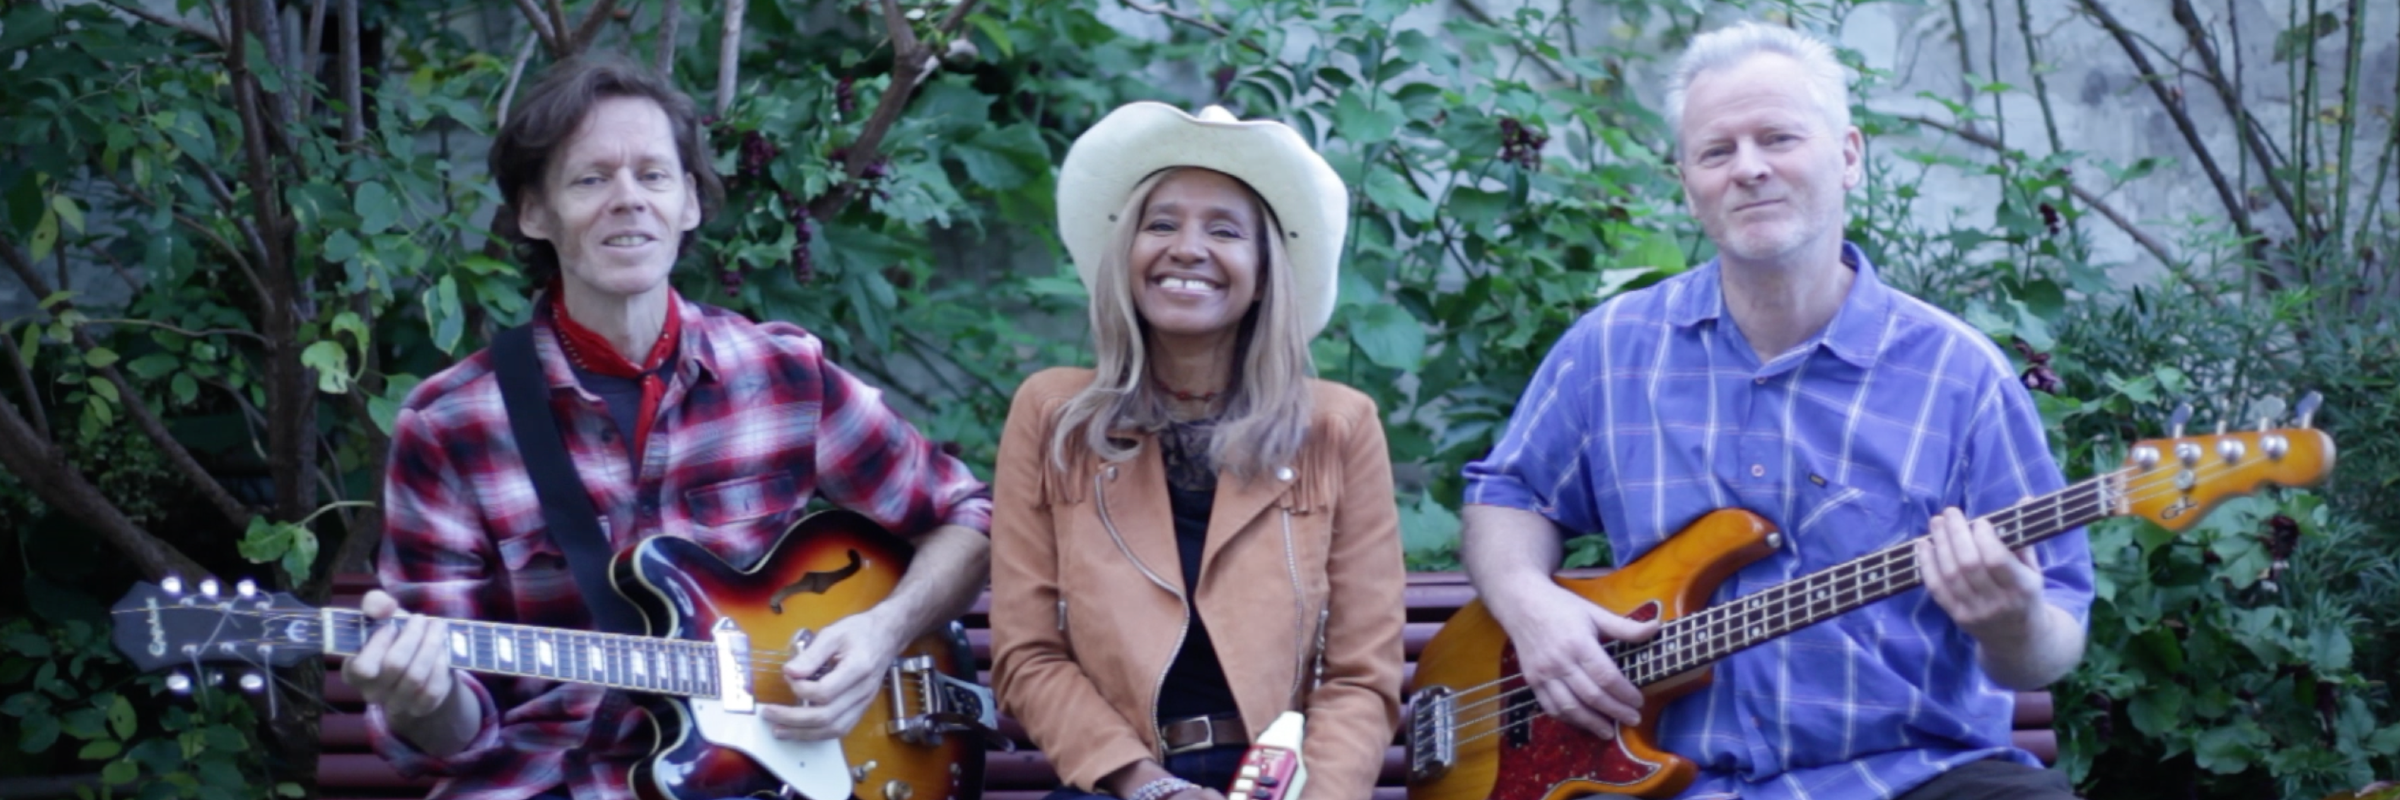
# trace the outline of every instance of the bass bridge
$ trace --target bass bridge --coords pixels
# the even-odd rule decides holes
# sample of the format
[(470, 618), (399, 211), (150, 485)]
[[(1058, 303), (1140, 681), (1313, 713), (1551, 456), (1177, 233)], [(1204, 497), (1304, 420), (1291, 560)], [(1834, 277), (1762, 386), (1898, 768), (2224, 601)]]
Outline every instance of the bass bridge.
[(1456, 703), (1452, 691), (1448, 687), (1436, 685), (1423, 688), (1416, 693), (1410, 707), (1406, 741), (1408, 761), (1408, 779), (1411, 784), (1425, 783), (1446, 774), (1457, 761)]
[(891, 707), (887, 731), (902, 740), (920, 746), (940, 745), (944, 735), (950, 733), (979, 734), (988, 740), (1007, 741), (997, 730), (997, 706), (989, 688), (945, 674), (929, 655), (897, 658), (887, 674), (887, 694)]

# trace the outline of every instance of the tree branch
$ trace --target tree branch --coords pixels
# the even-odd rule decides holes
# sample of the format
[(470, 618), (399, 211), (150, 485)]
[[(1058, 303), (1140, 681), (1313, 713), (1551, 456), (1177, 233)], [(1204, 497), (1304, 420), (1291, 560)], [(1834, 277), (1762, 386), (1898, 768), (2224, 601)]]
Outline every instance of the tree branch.
[(197, 23), (178, 17), (172, 17), (152, 12), (137, 5), (129, 5), (122, 0), (103, 0), (104, 4), (113, 10), (144, 21), (169, 27), (204, 40), (222, 50), (226, 45), (226, 39), (217, 32), (204, 27)]
[[(2203, 289), (2187, 275), (2172, 268), (2177, 262), (2165, 244), (2141, 229), (2127, 217), (2102, 200), (2100, 196), (2067, 179), (2064, 183), (2072, 195), (2125, 232), (2164, 266), (2169, 268), (2196, 290)], [(2003, 160), (2018, 160), (2014, 154), (1994, 138), (1967, 128), (1916, 115), (1900, 115), (1901, 120), (1944, 131), (1970, 143), (1992, 150)], [(2213, 293), (2204, 290), (2194, 292), (2213, 305), (2220, 303)]]
[[(307, 477), (316, 463), (307, 441), (314, 433), (314, 390), (307, 366), (299, 360), (298, 319), (305, 297), (292, 259), (284, 249), (290, 225), (279, 204), (282, 197), (273, 160), (267, 149), (266, 105), (255, 77), (238, 54), (226, 59), (241, 124), (246, 177), (265, 252), (260, 272), (268, 291), (261, 304), (263, 331), (270, 343), (265, 352), (265, 385), (269, 398), (269, 425), (266, 457), (276, 497), (276, 519), (299, 519), (313, 509), (315, 492)], [(256, 21), (248, 18), (260, 9), (243, 0), (234, 0), (235, 34), (229, 53), (237, 54), (245, 49), (242, 37), (260, 29)]]
[(722, 118), (728, 111), (733, 100), (739, 69), (739, 55), (744, 26), (743, 19), (747, 4), (746, 0), (727, 0), (721, 29), (714, 115)]
[(680, 0), (662, 0), (655, 70), (661, 77), (671, 81), (674, 67), (674, 56), (679, 32), (680, 12)]
[[(2288, 185), (2278, 174), (2280, 167), (2265, 144), (2237, 90), (2225, 77), (2215, 48), (2189, 0), (2173, 0), (2173, 17), (2186, 35), (2187, 41), (2201, 60), (2206, 83), (2212, 87), (2229, 113), (2234, 117), (2236, 130), (2261, 167), (2260, 178), (2290, 217), (2297, 231), (2308, 232), (2310, 228)], [(2308, 109), (2296, 109), (2297, 113), (2314, 113)]]
[(42, 402), (29, 367), (23, 360), (13, 343), (0, 340), (0, 354), (5, 356), (24, 396), (31, 418), (31, 426), (40, 440), (51, 441), (52, 434)]
[(574, 53), (579, 54), (587, 50), (600, 31), (601, 27), (614, 12), (617, 0), (597, 0), (582, 21), (573, 31), (571, 43)]
[[(1161, 4), (1149, 4), (1134, 0), (1120, 0), (1120, 4), (1137, 11), (1163, 17), (1208, 31), (1220, 37), (1226, 37), (1231, 34), (1226, 28), (1206, 20), (1193, 17)], [(1487, 14), (1484, 21), (1489, 22)]]
[[(251, 288), (263, 301), (267, 294), (267, 288), (254, 266), (241, 250), (234, 246), (206, 224), (181, 212), (168, 208), (170, 214), (178, 224), (202, 236), (214, 244), (228, 256), (249, 283)], [(162, 204), (134, 188), (123, 183), (112, 175), (107, 178), (125, 195), (154, 208), (163, 208)], [(254, 245), (263, 249), (264, 244), (253, 231), (245, 229), (245, 233), (252, 237)], [(215, 178), (212, 172), (200, 168), (199, 173), (212, 182)], [(229, 193), (220, 198), (228, 205), (229, 212), (233, 203)]]
[(2240, 195), (2228, 181), (2202, 140), (2192, 120), (2178, 99), (2170, 96), (2167, 88), (2157, 79), (2162, 75), (2151, 63), (2122, 23), (2117, 20), (2099, 0), (2080, 0), (2084, 9), (2107, 30), (2139, 71), (2141, 81), (2150, 89), (2162, 108), (2167, 112), (2206, 174), (2242, 239), (2254, 243), (2258, 241), (2258, 233)]
[(362, 76), (359, 9), (357, 0), (341, 0), (341, 24), (339, 42), (341, 56), (340, 91), (346, 107), (343, 114), (342, 142), (345, 147), (354, 150), (364, 138)]
[(201, 575), (206, 571), (196, 562), (135, 525), (93, 485), (78, 472), (54, 443), (36, 436), (4, 394), (0, 396), (0, 465), (45, 502), (94, 531), (111, 547), (132, 561), (145, 577), (156, 580), (170, 574)]
[[(535, 0), (515, 0), (515, 4), (526, 19), (535, 34), (554, 58), (563, 57), (561, 44), (556, 27), (542, 9), (535, 4)], [(553, 8), (557, 3), (553, 0)]]
[(534, 51), (534, 44), (541, 39), (538, 32), (529, 36), (521, 46), (512, 64), (498, 102), (496, 120), (501, 124), (505, 124), (513, 101), (513, 96), (518, 87), (526, 67)]
[[(323, 38), (324, 20), (327, 10), (327, 0), (311, 0), (305, 31), (304, 53), (299, 61), (300, 71), (312, 81), (317, 76)], [(314, 114), (316, 100), (321, 92), (305, 91), (300, 93), (298, 115), (304, 118)]]
[[(939, 60), (917, 36), (894, 0), (882, 0), (884, 21), (894, 50), (892, 79), (861, 131), (859, 138), (841, 150), (846, 179), (809, 204), (809, 210), (816, 219), (831, 219), (859, 192), (864, 173), (878, 159), (880, 142), (898, 118), (922, 81), (938, 67)], [(977, 0), (962, 0), (941, 25), (950, 26), (962, 22)], [(936, 29), (946, 34), (955, 29)]]
[[(189, 482), (236, 527), (247, 526), (251, 511), (234, 499), (170, 432), (114, 364), (92, 368), (118, 390), (120, 402), (127, 415), (184, 479)], [(14, 244), (0, 239), (0, 258), (29, 290), (46, 298), (52, 293), (47, 283)], [(70, 327), (75, 346), (85, 354), (101, 348), (81, 325)]]

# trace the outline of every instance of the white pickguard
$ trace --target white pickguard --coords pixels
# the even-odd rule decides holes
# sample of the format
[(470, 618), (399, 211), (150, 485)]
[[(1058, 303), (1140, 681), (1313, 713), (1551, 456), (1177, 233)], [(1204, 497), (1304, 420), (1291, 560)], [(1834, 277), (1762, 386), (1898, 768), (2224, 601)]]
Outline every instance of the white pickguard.
[(726, 712), (721, 701), (694, 697), (688, 700), (693, 724), (710, 743), (747, 754), (766, 770), (810, 800), (843, 800), (852, 794), (852, 783), (840, 740), (796, 741), (775, 738), (763, 717), (755, 713)]

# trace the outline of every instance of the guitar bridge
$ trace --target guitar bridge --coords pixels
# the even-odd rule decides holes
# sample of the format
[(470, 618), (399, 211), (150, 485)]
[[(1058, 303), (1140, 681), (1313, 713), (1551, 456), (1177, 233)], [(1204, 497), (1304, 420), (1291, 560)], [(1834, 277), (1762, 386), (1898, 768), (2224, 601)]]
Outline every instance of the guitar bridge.
[(887, 690), (891, 711), (888, 732), (911, 744), (926, 746), (940, 745), (945, 733), (970, 732), (996, 736), (997, 709), (990, 689), (944, 674), (929, 656), (912, 656), (895, 660), (887, 675)]
[(1409, 762), (1409, 781), (1413, 784), (1422, 784), (1445, 775), (1457, 761), (1456, 708), (1455, 696), (1446, 686), (1428, 686), (1417, 692), (1410, 707), (1407, 746)]
[(711, 638), (715, 648), (718, 686), (717, 699), (728, 712), (748, 714), (755, 710), (756, 701), (751, 689), (749, 664), (749, 641), (746, 634), (730, 619), (719, 619), (713, 627)]

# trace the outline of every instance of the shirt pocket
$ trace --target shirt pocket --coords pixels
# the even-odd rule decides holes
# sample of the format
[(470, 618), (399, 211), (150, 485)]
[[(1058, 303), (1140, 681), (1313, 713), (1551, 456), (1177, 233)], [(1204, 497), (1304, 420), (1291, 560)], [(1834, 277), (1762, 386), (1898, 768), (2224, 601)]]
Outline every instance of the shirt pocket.
[(1901, 507), (1909, 505), (1893, 483), (1852, 469), (1848, 482), (1838, 482), (1827, 476), (1828, 471), (1813, 469), (1802, 478), (1797, 498), (1798, 521), (1792, 527), (1807, 563), (1805, 569), (1811, 571), (1861, 556), (1903, 541), (1913, 532), (1899, 524)]
[(691, 537), (734, 565), (747, 565), (786, 527), (806, 501), (793, 474), (781, 471), (726, 480), (689, 489), (682, 493), (686, 513), (692, 524)]

